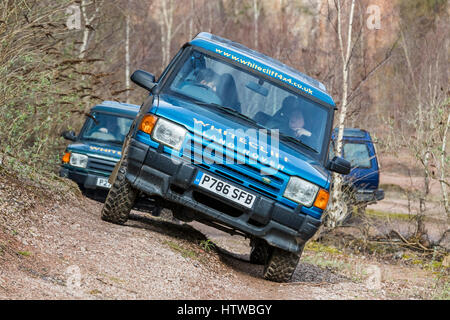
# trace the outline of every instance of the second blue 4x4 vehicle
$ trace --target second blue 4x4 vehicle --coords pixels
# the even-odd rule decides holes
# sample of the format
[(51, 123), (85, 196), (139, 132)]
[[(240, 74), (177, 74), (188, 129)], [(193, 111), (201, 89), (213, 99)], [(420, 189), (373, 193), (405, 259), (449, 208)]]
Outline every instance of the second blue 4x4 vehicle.
[(139, 110), (139, 106), (111, 101), (104, 101), (97, 105), (93, 106), (87, 115), (86, 119), (78, 135), (73, 131), (66, 131), (62, 133), (63, 138), (73, 142), (68, 145), (62, 158), (62, 163), (60, 169), (60, 176), (68, 178), (76, 182), (84, 193), (93, 197), (100, 199), (107, 194), (103, 191), (109, 190), (110, 186), (108, 179), (116, 164), (120, 160), (122, 145), (131, 125)]
[(139, 70), (133, 73), (131, 80), (150, 92), (132, 125), (122, 150), (122, 157), (109, 179), (112, 185), (102, 210), (102, 219), (119, 224), (126, 222), (136, 197), (143, 194), (153, 199), (157, 206), (170, 209), (175, 217), (184, 221), (196, 220), (224, 231), (249, 237), (252, 245), (250, 260), (264, 265), (264, 278), (280, 282), (288, 281), (295, 270), (306, 241), (311, 238), (320, 226), (322, 214), (327, 205), (332, 171), (347, 174), (351, 165), (342, 158), (327, 159), (336, 106), (323, 84), (271, 58), (233, 42), (208, 33), (201, 33), (183, 46), (156, 81), (152, 74)]
[[(365, 130), (354, 128), (345, 128), (343, 134), (343, 156), (351, 165), (351, 170), (349, 174), (344, 177), (344, 184), (343, 188), (348, 220), (352, 215), (354, 205), (360, 213), (363, 213), (368, 205), (384, 199), (384, 191), (379, 188), (380, 176), (380, 166), (377, 157), (375, 145), (369, 133)], [(338, 133), (335, 127), (332, 136), (333, 144)], [(333, 145), (330, 148), (330, 158), (334, 157), (333, 149)]]

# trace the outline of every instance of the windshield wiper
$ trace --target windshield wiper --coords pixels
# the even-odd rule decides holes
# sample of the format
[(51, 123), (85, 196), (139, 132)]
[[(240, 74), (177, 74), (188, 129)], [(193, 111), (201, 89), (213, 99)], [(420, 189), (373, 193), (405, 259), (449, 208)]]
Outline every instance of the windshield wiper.
[(317, 150), (306, 144), (300, 140), (291, 136), (279, 132), (279, 135), (283, 140), (291, 142), (301, 146), (307, 149), (316, 153), (320, 153)]
[(81, 137), (80, 140), (85, 141), (91, 141), (106, 144), (111, 143), (121, 145), (123, 144), (123, 141), (117, 140), (102, 140), (97, 138)]
[(106, 143), (110, 143), (119, 144), (123, 144), (123, 141), (117, 140), (102, 140)]
[(203, 106), (207, 106), (216, 108), (226, 112), (227, 113), (238, 117), (252, 123), (253, 124), (257, 126), (262, 128), (256, 121), (249, 117), (239, 112), (232, 108), (224, 106), (214, 103), (208, 103), (196, 100), (196, 102), (195, 103)]

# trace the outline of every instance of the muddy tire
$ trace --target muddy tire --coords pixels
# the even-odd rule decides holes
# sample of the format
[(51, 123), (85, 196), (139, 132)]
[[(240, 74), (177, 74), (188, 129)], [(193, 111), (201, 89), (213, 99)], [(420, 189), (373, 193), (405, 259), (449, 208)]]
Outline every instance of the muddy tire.
[(126, 159), (123, 159), (114, 182), (107, 196), (103, 207), (101, 216), (102, 220), (117, 224), (123, 224), (127, 222), (131, 210), (135, 202), (138, 191), (132, 187), (130, 183), (125, 179), (127, 164)]
[(287, 282), (291, 279), (294, 272), (296, 268), (300, 258), (301, 252), (298, 254), (290, 252), (277, 248), (271, 248), (270, 252), (271, 251), (264, 268), (264, 273), (263, 275), (266, 280), (277, 282)]
[(250, 254), (250, 263), (254, 264), (263, 265), (265, 264), (268, 258), (269, 252), (269, 247), (265, 241), (257, 240), (255, 239), (251, 245), (252, 245), (251, 251)]

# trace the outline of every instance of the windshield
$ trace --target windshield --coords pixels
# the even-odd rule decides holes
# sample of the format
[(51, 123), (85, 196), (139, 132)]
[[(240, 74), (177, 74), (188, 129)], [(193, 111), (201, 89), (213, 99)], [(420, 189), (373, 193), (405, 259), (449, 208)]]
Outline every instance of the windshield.
[(217, 59), (199, 51), (192, 50), (172, 80), (168, 85), (171, 91), (192, 99), (206, 103), (221, 105), (244, 115), (252, 119), (260, 125), (268, 129), (278, 129), (281, 137), (286, 136), (292, 137), (306, 145), (307, 149), (321, 154), (329, 115), (328, 109), (286, 88), (271, 81), (260, 75), (236, 66), (221, 59)]
[(132, 123), (133, 119), (122, 117), (115, 115), (94, 112), (87, 120), (79, 136), (81, 140), (92, 140), (104, 143), (110, 143), (123, 144), (124, 139), (128, 132)]

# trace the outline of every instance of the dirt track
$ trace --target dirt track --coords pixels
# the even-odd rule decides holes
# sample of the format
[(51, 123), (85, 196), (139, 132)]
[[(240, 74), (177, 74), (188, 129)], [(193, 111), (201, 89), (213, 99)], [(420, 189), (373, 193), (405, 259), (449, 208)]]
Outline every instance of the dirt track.
[[(100, 220), (101, 203), (80, 196), (65, 196), (64, 188), (51, 197), (48, 192), (32, 186), (24, 187), (23, 183), (0, 175), (0, 246), (0, 298), (7, 299), (228, 299), (364, 299), (415, 298), (430, 297), (434, 294), (430, 289), (434, 284), (431, 274), (416, 267), (395, 266), (367, 257), (330, 253), (307, 249), (304, 254), (291, 282), (286, 284), (271, 283), (262, 279), (262, 267), (248, 263), (248, 241), (240, 237), (232, 237), (213, 229), (195, 223), (178, 225), (140, 213), (134, 212), (133, 217), (125, 226), (114, 225)], [(220, 252), (209, 250), (203, 245), (208, 238), (219, 246)]]

